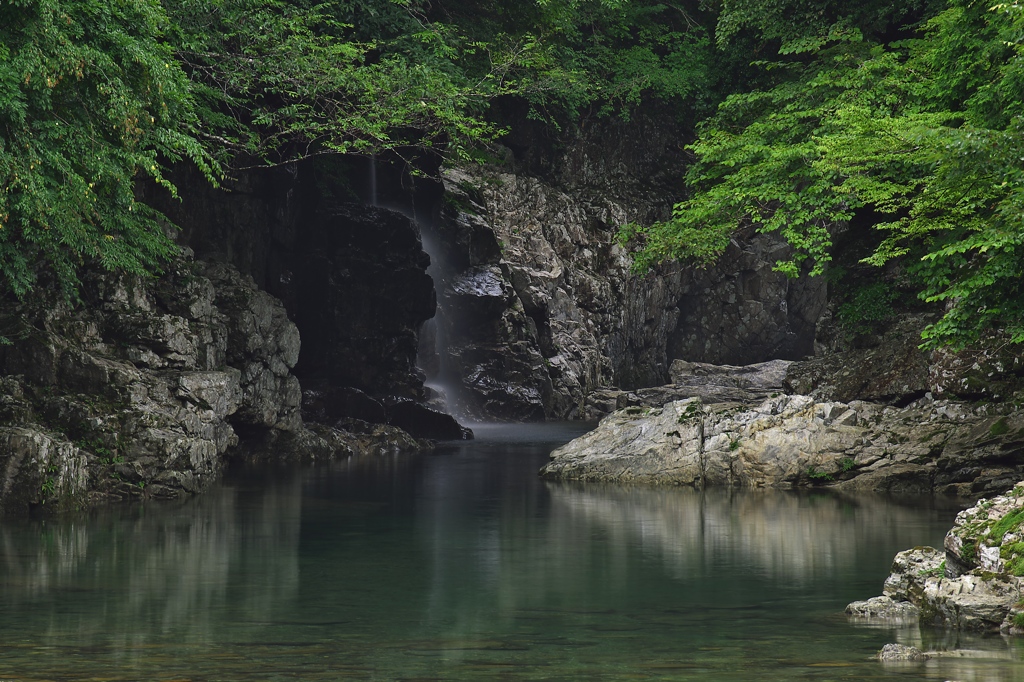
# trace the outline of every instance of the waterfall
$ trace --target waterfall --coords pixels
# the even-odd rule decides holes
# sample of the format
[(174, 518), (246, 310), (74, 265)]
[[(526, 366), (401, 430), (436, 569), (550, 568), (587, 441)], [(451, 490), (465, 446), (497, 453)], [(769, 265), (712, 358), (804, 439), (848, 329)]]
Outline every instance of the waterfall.
[[(434, 392), (443, 404), (443, 410), (464, 424), (478, 421), (469, 410), (469, 393), (452, 367), (448, 330), (454, 322), (454, 311), (449, 309), (449, 298), (445, 296), (446, 276), (450, 273), (438, 238), (429, 221), (417, 219), (414, 212), (413, 218), (420, 228), (423, 249), (430, 257), (431, 264), (426, 271), (434, 283), (438, 305), (435, 317), (427, 321), (421, 330), (421, 341), (418, 365), (427, 377), (424, 386)], [(433, 342), (432, 348), (425, 346), (424, 341)]]
[(408, 193), (408, 203), (394, 204), (387, 200), (382, 205), (379, 201), (377, 181), (378, 177), (377, 159), (376, 154), (370, 156), (369, 184), (371, 205), (401, 213), (414, 222), (420, 230), (423, 251), (431, 258), (427, 273), (432, 278), (438, 306), (434, 317), (424, 323), (420, 331), (420, 345), (416, 364), (425, 376), (424, 386), (427, 390), (428, 405), (453, 416), (462, 424), (476, 422), (468, 407), (472, 402), (457, 373), (453, 370), (447, 331), (454, 322), (454, 311), (448, 310), (449, 299), (444, 293), (451, 270), (446, 261), (441, 243), (429, 216), (421, 216), (417, 208), (415, 193)]

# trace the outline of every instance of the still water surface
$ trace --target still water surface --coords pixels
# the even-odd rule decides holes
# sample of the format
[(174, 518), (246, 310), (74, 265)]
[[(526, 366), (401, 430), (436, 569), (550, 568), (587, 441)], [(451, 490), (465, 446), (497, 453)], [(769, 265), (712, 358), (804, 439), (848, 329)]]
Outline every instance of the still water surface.
[[(894, 553), (910, 546), (941, 543), (957, 508), (808, 493), (665, 490), (544, 483), (534, 475), (552, 447), (579, 433), (580, 426), (544, 425), (479, 428), (478, 440), (423, 457), (335, 463), (299, 472), (238, 472), (215, 491), (191, 501), (98, 511), (73, 520), (22, 521), (0, 524), (0, 680), (312, 680), (359, 679), (978, 680), (1024, 680), (1024, 648), (999, 637), (960, 637), (930, 630), (856, 626), (841, 614), (846, 602), (878, 594)], [(890, 640), (931, 648), (968, 648), (976, 656), (885, 668), (870, 656)]]

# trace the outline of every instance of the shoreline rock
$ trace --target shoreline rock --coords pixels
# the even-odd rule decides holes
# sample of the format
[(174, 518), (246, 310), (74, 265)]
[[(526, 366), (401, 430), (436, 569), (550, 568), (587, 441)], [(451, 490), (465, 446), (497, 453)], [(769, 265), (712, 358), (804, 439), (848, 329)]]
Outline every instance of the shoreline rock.
[(253, 280), (229, 265), (194, 261), (187, 252), (156, 280), (93, 274), (83, 283), (83, 304), (73, 307), (61, 301), (32, 300), (0, 309), (4, 332), (11, 343), (0, 348), (0, 515), (21, 515), (33, 510), (62, 512), (108, 501), (176, 497), (200, 493), (219, 477), (228, 458), (302, 460), (375, 453), (420, 451), (429, 445), (394, 427), (379, 425), (344, 430), (304, 423), (301, 412), (302, 392), (293, 370), (299, 357), (300, 337), (280, 301), (258, 288)]
[(1024, 450), (1024, 417), (1010, 405), (986, 405), (922, 400), (904, 409), (859, 401), (844, 402), (822, 401), (802, 395), (776, 395), (754, 405), (737, 402), (704, 403), (699, 397), (672, 401), (661, 407), (630, 406), (610, 414), (591, 432), (552, 452), (550, 461), (540, 472), (544, 478), (567, 480), (606, 481), (699, 486), (710, 485), (787, 487), (825, 485), (847, 490), (899, 493), (940, 493), (968, 497), (1004, 490), (1024, 476), (1024, 466), (1007, 454)]
[(980, 501), (974, 506), (959, 513), (944, 542), (944, 551), (928, 547), (919, 547), (897, 554), (883, 588), (884, 596), (850, 604), (845, 611), (853, 617), (888, 620), (892, 614), (906, 614), (912, 623), (915, 610), (919, 624), (966, 630), (1000, 632), (1016, 635), (1024, 634), (1024, 606), (1021, 601), (1024, 584), (1024, 566), (1021, 539), (1024, 534), (1024, 481), (1002, 496)]

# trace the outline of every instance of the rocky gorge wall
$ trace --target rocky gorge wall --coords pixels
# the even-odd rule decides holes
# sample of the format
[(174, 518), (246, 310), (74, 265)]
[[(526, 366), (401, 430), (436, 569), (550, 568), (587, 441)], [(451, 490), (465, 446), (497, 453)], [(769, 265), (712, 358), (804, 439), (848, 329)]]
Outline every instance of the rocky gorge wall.
[(640, 115), (636, 120), (600, 119), (557, 148), (527, 131), (506, 141), (511, 152), (503, 165), (450, 169), (444, 172), (445, 201), (435, 212), (435, 229), (449, 267), (439, 294), (443, 309), (467, 311), (462, 319), (441, 320), (452, 358), (449, 372), (473, 394), (484, 418), (591, 418), (586, 399), (597, 389), (613, 386), (631, 389), (664, 384), (672, 359), (739, 364), (779, 358), (797, 359), (813, 352), (815, 325), (826, 306), (826, 284), (822, 278), (791, 280), (773, 270), (774, 263), (789, 251), (775, 236), (739, 234), (719, 265), (700, 270), (670, 264), (642, 276), (631, 271), (632, 259), (615, 235), (622, 224), (666, 219), (683, 192), (684, 155), (680, 152), (684, 134), (667, 115)]
[(281, 301), (305, 342), (295, 373), (318, 406), (317, 418), (380, 415), (385, 404), (397, 400), (444, 405), (422, 382), (446, 386), (451, 409), (475, 421), (593, 418), (587, 397), (604, 387), (640, 388), (665, 383), (671, 359), (741, 363), (803, 356), (813, 351), (814, 325), (825, 306), (825, 284), (821, 278), (790, 280), (771, 269), (787, 249), (774, 236), (740, 234), (721, 264), (701, 271), (672, 265), (643, 276), (632, 273), (630, 254), (615, 238), (619, 225), (667, 218), (683, 193), (685, 133), (668, 113), (654, 108), (631, 119), (599, 118), (552, 139), (546, 129), (524, 119), (512, 124), (504, 160), (491, 165), (440, 170), (441, 183), (430, 179), (436, 164), (418, 176), (394, 159), (350, 159), (339, 167), (314, 161), (241, 174), (223, 191), (210, 189), (184, 170), (176, 179), (186, 200), (179, 204), (155, 195), (156, 202), (182, 228), (181, 237), (201, 259), (232, 264)]
[(360, 431), (342, 431), (322, 425), (307, 425), (301, 416), (302, 390), (292, 371), (300, 355), (300, 336), (280, 302), (228, 264), (195, 261), (187, 251), (158, 280), (91, 274), (83, 283), (81, 305), (72, 306), (41, 291), (35, 297), (3, 309), (2, 320), (9, 345), (0, 347), (0, 514), (20, 514), (34, 508), (69, 509), (104, 500), (174, 497), (201, 492), (220, 475), (227, 455), (303, 459), (384, 451), (414, 451), (423, 446), (403, 432), (387, 427), (368, 427)]
[[(924, 400), (1004, 400), (1020, 387), (1020, 360), (1002, 350), (923, 355), (914, 342), (921, 320), (909, 318), (878, 344), (825, 355), (789, 367), (765, 390), (752, 391), (747, 377), (711, 391), (693, 366), (684, 380), (677, 364), (736, 364), (802, 358), (824, 348), (820, 338), (829, 303), (825, 278), (788, 279), (771, 268), (789, 252), (775, 236), (738, 232), (719, 264), (700, 270), (671, 264), (646, 274), (632, 273), (630, 252), (615, 239), (620, 224), (665, 219), (683, 194), (682, 132), (667, 113), (653, 110), (631, 120), (597, 119), (554, 141), (526, 123), (512, 128), (504, 158), (489, 165), (440, 169), (436, 162), (423, 176), (392, 160), (347, 158), (242, 172), (218, 190), (184, 167), (175, 172), (181, 203), (148, 186), (142, 193), (182, 228), (177, 234), (186, 254), (158, 280), (89, 275), (84, 305), (73, 308), (43, 298), (3, 308), (14, 346), (0, 350), (9, 452), (4, 496), (10, 508), (89, 497), (171, 496), (203, 489), (231, 454), (280, 452), (285, 457), (417, 449), (416, 438), (461, 438), (469, 435), (445, 410), (476, 420), (594, 419), (622, 408), (656, 409), (698, 393), (707, 404), (739, 401), (755, 413), (734, 432), (793, 411), (807, 431), (836, 429), (833, 418), (853, 411), (858, 431), (841, 455), (872, 471), (897, 458), (898, 441), (878, 451), (882, 430), (908, 436), (880, 405), (854, 405), (858, 400), (905, 406)], [(1013, 445), (987, 468), (950, 457), (927, 482), (984, 492), (1021, 472)], [(979, 413), (970, 408), (936, 418), (975, 422), (1012, 415), (1010, 408)], [(834, 461), (811, 457), (781, 478), (807, 484), (807, 469)], [(701, 481), (708, 477), (710, 445), (696, 438)], [(757, 413), (763, 400), (806, 393), (808, 406), (791, 396)], [(742, 445), (726, 448), (723, 463), (751, 449)], [(963, 467), (989, 473), (964, 477)], [(722, 481), (742, 478), (732, 467)], [(448, 404), (436, 390), (447, 385)]]

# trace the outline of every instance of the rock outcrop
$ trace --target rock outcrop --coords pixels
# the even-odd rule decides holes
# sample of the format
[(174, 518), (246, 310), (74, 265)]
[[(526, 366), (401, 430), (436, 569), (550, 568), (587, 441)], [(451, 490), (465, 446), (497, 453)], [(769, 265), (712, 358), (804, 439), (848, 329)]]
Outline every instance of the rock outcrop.
[[(588, 418), (587, 396), (612, 385), (632, 390), (665, 383), (673, 356), (696, 361), (750, 363), (781, 357), (795, 359), (812, 352), (815, 322), (825, 307), (825, 287), (820, 278), (793, 281), (771, 270), (786, 248), (777, 237), (751, 234), (739, 235), (722, 267), (697, 270), (667, 266), (646, 275), (633, 274), (631, 255), (615, 238), (619, 225), (666, 217), (671, 202), (662, 198), (653, 214), (651, 206), (597, 186), (580, 187), (501, 169), (454, 169), (445, 173), (446, 200), (434, 227), (449, 270), (444, 276), (442, 309), (467, 311), (462, 316), (438, 321), (451, 351), (450, 375), (468, 388), (491, 416), (541, 414), (550, 418)], [(504, 405), (493, 397), (498, 390), (510, 396)]]
[(299, 357), (300, 336), (279, 302), (229, 265), (197, 262), (186, 256), (174, 262), (165, 275), (153, 281), (97, 274), (83, 283), (83, 304), (71, 307), (59, 300), (31, 300), (3, 309), (3, 327), (11, 345), (0, 347), (0, 472), (0, 510), (6, 514), (22, 513), (38, 505), (59, 509), (80, 506), (97, 500), (142, 497), (174, 497), (201, 491), (220, 475), (228, 452), (253, 456), (270, 451), (278, 458), (354, 454), (376, 447), (367, 441), (388, 441), (398, 449), (418, 449), (419, 443), (397, 429), (369, 438), (324, 427), (306, 428), (301, 417), (301, 388), (292, 371)]
[(716, 365), (675, 360), (669, 369), (674, 383), (665, 385), (628, 391), (617, 389), (601, 389), (594, 391), (587, 396), (584, 413), (586, 419), (596, 420), (618, 409), (629, 407), (660, 407), (672, 401), (698, 397), (705, 403), (738, 403), (754, 405), (770, 397), (776, 397), (784, 393), (784, 384), (791, 361), (776, 360), (744, 366)]
[[(351, 388), (368, 394), (378, 402), (394, 397), (424, 401), (423, 374), (417, 367), (419, 329), (435, 314), (436, 294), (427, 270), (430, 260), (423, 249), (419, 224), (403, 212), (365, 204), (355, 190), (369, 175), (369, 160), (356, 157), (336, 157), (238, 173), (221, 188), (212, 188), (198, 173), (180, 166), (173, 175), (183, 200), (175, 201), (155, 187), (148, 188), (149, 200), (182, 228), (179, 237), (203, 261), (228, 264), (254, 279), (257, 287), (278, 299), (303, 338), (303, 351), (294, 372), (307, 390), (324, 392)], [(403, 190), (401, 178), (392, 178), (394, 168), (381, 163), (381, 179), (390, 201), (397, 190)]]
[(411, 398), (422, 398), (422, 376), (417, 369), (418, 329), (435, 314), (436, 300), (433, 283), (426, 271), (431, 260), (423, 250), (418, 224), (396, 211), (346, 203), (316, 216), (304, 227), (298, 249), (300, 255), (294, 276), (299, 297), (293, 308), (303, 338), (304, 350), (296, 372), (308, 389), (351, 387), (380, 398), (394, 395)]
[(1024, 475), (1024, 417), (1010, 406), (966, 404), (925, 400), (905, 409), (864, 402), (821, 402), (807, 396), (777, 395), (755, 405), (732, 402), (706, 403), (699, 398), (674, 401), (659, 407), (630, 406), (602, 419), (597, 429), (554, 451), (541, 473), (549, 478), (693, 485), (768, 486), (829, 485), (844, 489), (910, 493), (938, 492), (975, 497), (1004, 489)]
[[(819, 348), (819, 355), (789, 365), (784, 385), (786, 392), (810, 395), (818, 399), (844, 401), (863, 400), (904, 406), (924, 396), (957, 401), (1011, 402), (1024, 396), (1024, 358), (1020, 346), (1009, 343), (1007, 338), (989, 337), (966, 349), (956, 350), (945, 348), (929, 351), (920, 348), (922, 330), (936, 317), (919, 313), (903, 315), (894, 322), (867, 347)], [(838, 334), (837, 330), (829, 330), (825, 336)]]
[(893, 613), (926, 624), (967, 630), (1008, 632), (1012, 634), (1024, 634), (1024, 608), (1021, 604), (1024, 585), (1024, 483), (1020, 483), (1004, 495), (983, 501), (957, 515), (955, 524), (946, 537), (943, 550), (921, 547), (899, 553), (894, 560), (891, 572), (884, 585), (884, 596), (850, 604), (846, 612), (856, 617), (889, 619)]

